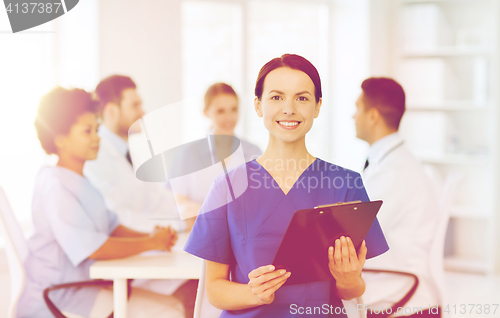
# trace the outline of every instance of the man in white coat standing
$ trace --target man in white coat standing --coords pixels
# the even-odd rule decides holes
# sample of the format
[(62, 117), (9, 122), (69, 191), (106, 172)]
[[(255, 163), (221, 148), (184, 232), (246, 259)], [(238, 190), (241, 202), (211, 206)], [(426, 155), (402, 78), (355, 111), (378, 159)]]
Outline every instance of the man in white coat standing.
[[(106, 207), (117, 214), (121, 223), (137, 231), (152, 231), (157, 226), (169, 226), (173, 229), (179, 231), (189, 230), (192, 224), (188, 225), (186, 221), (182, 221), (176, 207), (173, 195), (163, 184), (145, 182), (136, 178), (131, 159), (128, 146), (128, 135), (130, 126), (144, 115), (141, 98), (137, 92), (137, 86), (129, 76), (114, 75), (104, 79), (97, 85), (95, 93), (100, 105), (100, 110), (102, 122), (98, 132), (101, 139), (97, 159), (86, 162), (83, 173), (100, 192), (104, 198)], [(188, 317), (192, 317), (197, 284), (197, 280), (188, 281), (184, 280), (135, 280), (132, 285), (163, 294), (177, 296), (183, 303)]]
[[(431, 247), (438, 220), (438, 207), (434, 192), (421, 164), (408, 150), (398, 132), (400, 122), (405, 110), (405, 94), (403, 88), (394, 80), (387, 78), (368, 78), (361, 84), (362, 91), (356, 103), (357, 110), (354, 115), (357, 137), (369, 143), (370, 147), (362, 176), (369, 196), (371, 200), (383, 200), (382, 208), (377, 216), (390, 248), (388, 252), (376, 258), (365, 261), (365, 269), (379, 269), (410, 273), (418, 277), (418, 285), (414, 293), (394, 316), (436, 317), (435, 313), (438, 302), (438, 295), (432, 273)], [(408, 293), (416, 280), (415, 276), (383, 273), (364, 273), (366, 291), (363, 297), (366, 304), (375, 309), (388, 308), (394, 305)], [(423, 312), (417, 312), (414, 308), (420, 308)]]

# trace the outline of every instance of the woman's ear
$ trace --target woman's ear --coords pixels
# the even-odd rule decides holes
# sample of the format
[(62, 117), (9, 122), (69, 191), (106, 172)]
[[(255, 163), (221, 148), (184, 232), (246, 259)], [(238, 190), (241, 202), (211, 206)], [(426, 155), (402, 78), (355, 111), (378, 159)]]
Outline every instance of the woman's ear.
[(65, 147), (65, 141), (66, 139), (64, 135), (56, 135), (54, 139), (54, 143), (56, 147), (58, 150), (58, 152)]
[(322, 99), (321, 97), (315, 107), (314, 116), (314, 118), (317, 118), (319, 115), (320, 110), (322, 103)]
[(261, 108), (261, 101), (257, 98), (259, 97), (255, 97), (254, 102), (254, 107), (256, 112), (259, 117), (263, 117), (263, 114)]

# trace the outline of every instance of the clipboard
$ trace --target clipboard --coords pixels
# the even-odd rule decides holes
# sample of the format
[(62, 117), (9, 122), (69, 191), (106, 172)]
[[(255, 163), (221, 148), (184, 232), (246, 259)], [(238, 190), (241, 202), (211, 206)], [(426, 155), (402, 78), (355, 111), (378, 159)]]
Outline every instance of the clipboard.
[(328, 246), (334, 246), (335, 240), (343, 236), (349, 236), (358, 252), (383, 202), (379, 201), (364, 202), (358, 201), (319, 206), (309, 209), (297, 210), (291, 220), (272, 263), (276, 269), (285, 269), (292, 273), (284, 285), (291, 285), (318, 281), (329, 280), (333, 278), (328, 267)]

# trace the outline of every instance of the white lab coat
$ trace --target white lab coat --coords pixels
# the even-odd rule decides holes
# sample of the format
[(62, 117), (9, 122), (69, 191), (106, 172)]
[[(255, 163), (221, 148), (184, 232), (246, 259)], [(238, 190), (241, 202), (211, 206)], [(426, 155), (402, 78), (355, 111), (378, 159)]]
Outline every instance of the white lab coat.
[[(421, 164), (410, 152), (399, 135), (395, 133), (381, 139), (371, 146), (368, 158), (370, 164), (362, 174), (366, 189), (371, 200), (383, 200), (383, 204), (377, 216), (390, 248), (388, 252), (375, 258), (366, 261), (364, 268), (394, 270), (415, 273), (419, 278), (419, 285), (415, 293), (405, 307), (419, 307), (425, 309), (438, 304), (438, 297), (436, 287), (431, 275), (431, 247), (438, 220), (438, 204), (430, 182), (427, 177)], [(412, 286), (412, 279), (386, 274), (377, 274), (363, 273), (367, 287), (363, 296), (365, 303), (370, 306), (387, 308), (403, 297)]]
[(84, 174), (89, 180), (101, 193), (105, 199), (106, 207), (117, 214), (122, 225), (138, 231), (151, 232), (155, 225), (169, 225), (178, 231), (185, 229), (185, 222), (180, 219), (173, 195), (170, 190), (160, 183), (145, 182), (136, 178), (134, 170), (125, 157), (127, 149), (126, 142), (121, 140), (124, 146), (120, 145), (119, 137), (111, 132), (105, 127), (101, 126), (99, 133), (101, 140), (97, 159), (85, 162)]

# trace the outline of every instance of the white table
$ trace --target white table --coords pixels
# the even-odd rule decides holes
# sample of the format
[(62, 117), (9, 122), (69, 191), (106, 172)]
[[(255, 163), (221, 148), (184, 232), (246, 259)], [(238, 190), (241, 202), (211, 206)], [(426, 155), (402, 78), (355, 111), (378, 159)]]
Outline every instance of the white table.
[(114, 313), (115, 318), (127, 318), (127, 279), (200, 279), (202, 260), (181, 250), (187, 239), (187, 235), (181, 233), (178, 243), (171, 252), (148, 252), (138, 255), (122, 259), (101, 261), (96, 261), (90, 268), (90, 278), (95, 279), (102, 279), (113, 280), (113, 291)]

